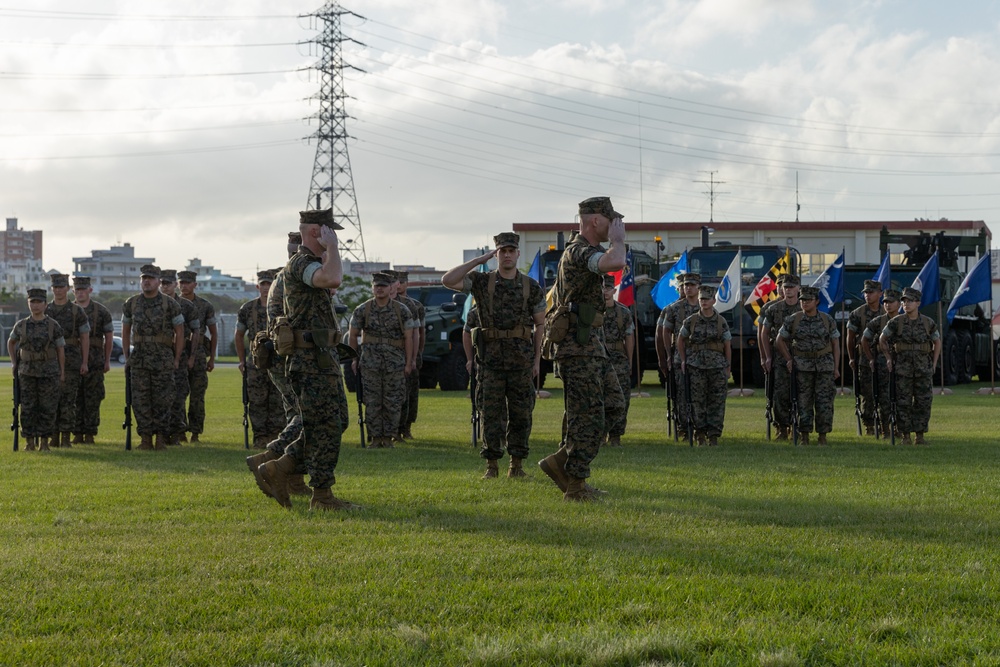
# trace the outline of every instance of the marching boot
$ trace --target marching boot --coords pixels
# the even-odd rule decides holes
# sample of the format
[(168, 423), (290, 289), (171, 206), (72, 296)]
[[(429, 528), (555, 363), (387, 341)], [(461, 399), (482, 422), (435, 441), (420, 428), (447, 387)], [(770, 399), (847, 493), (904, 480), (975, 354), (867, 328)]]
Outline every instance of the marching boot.
[(359, 509), (361, 507), (350, 502), (335, 497), (330, 488), (321, 489), (317, 488), (312, 490), (312, 497), (310, 501), (310, 511), (326, 511), (349, 510)]
[(60, 444), (60, 440), (59, 433), (54, 434), (54, 435), (46, 437), (48, 447), (53, 448), (59, 448)]
[(827, 434), (823, 433), (818, 434), (818, 445), (823, 446), (828, 445), (827, 438)]
[(865, 434), (869, 436), (873, 436), (875, 435), (875, 431), (874, 426), (873, 424), (866, 424), (865, 427)]
[(192, 433), (190, 439), (190, 443), (196, 443), (200, 442), (199, 435), (198, 433)]
[(84, 434), (83, 439), (84, 444), (95, 444), (95, 435), (93, 434)]
[(777, 428), (777, 434), (775, 438), (776, 441), (789, 441), (789, 428), (786, 426), (780, 426), (780, 424)]
[(706, 435), (700, 432), (696, 434), (696, 442), (699, 447), (706, 445)]
[(35, 451), (36, 448), (37, 438), (33, 437), (28, 437), (25, 451)]
[(250, 456), (245, 459), (247, 465), (254, 477), (259, 489), (268, 497), (272, 496), (270, 487), (264, 480), (260, 470), (260, 466), (269, 461), (276, 460), (281, 456), (272, 450), (265, 450), (265, 451), (255, 455)]
[(288, 485), (290, 478), (295, 472), (296, 465), (294, 460), (287, 454), (276, 460), (269, 461), (260, 466), (259, 470), (264, 482), (270, 490), (270, 495), (283, 507), (291, 510), (292, 506)]
[(50, 445), (50, 440), (47, 436), (43, 436), (38, 438), (38, 447), (39, 451), (50, 451), (49, 443)]
[(85, 444), (85, 435), (78, 433), (74, 433), (70, 444)]
[(140, 444), (138, 447), (139, 450), (152, 450), (153, 448), (152, 435), (140, 435)]
[(412, 440), (414, 437), (411, 431), (411, 427), (408, 425), (403, 429), (402, 434), (407, 440)]
[(926, 445), (927, 443), (923, 432), (917, 431), (919, 432), (915, 432), (915, 444), (920, 445)]
[(565, 471), (565, 464), (568, 460), (568, 454), (565, 447), (561, 447), (558, 451), (541, 460), (538, 464), (541, 469), (557, 486), (561, 491), (566, 492), (569, 481), (568, 475)]
[(522, 459), (512, 456), (507, 474), (507, 478), (520, 478), (527, 477), (527, 475), (523, 469), (522, 464)]
[(313, 491), (304, 481), (304, 475), (298, 474), (296, 475), (290, 475), (288, 485), (290, 495), (312, 495)]
[(579, 478), (569, 475), (567, 475), (569, 481), (564, 496), (564, 500), (568, 501), (589, 502), (597, 499), (599, 497), (587, 485), (584, 478)]
[(61, 432), (61, 441), (60, 446), (66, 448), (71, 448), (71, 432)]
[(899, 435), (901, 435), (900, 441), (902, 445), (908, 445), (912, 444), (911, 441), (909, 432), (903, 432)]
[(167, 448), (167, 444), (169, 440), (169, 437), (165, 435), (157, 433), (155, 436), (155, 444), (153, 448), (155, 450), (164, 450)]
[(606, 446), (610, 448), (620, 448), (623, 446), (621, 442), (620, 435), (608, 435)]
[(801, 445), (809, 445), (809, 439), (810, 431), (799, 431), (799, 441)]
[(488, 459), (487, 463), (487, 467), (482, 479), (494, 479), (498, 477), (498, 461), (495, 459)]
[(718, 444), (718, 436), (709, 436), (709, 446), (717, 446)]
[(182, 432), (177, 436), (178, 440), (178, 444), (185, 443), (189, 442), (188, 441), (185, 432)]

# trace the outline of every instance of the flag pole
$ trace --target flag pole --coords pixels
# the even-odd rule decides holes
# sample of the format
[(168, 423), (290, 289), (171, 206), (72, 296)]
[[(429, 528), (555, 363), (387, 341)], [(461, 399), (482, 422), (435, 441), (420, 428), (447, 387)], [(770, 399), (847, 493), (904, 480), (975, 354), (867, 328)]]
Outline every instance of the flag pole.
[(988, 326), (990, 342), (989, 344), (990, 356), (990, 377), (991, 385), (989, 389), (983, 388), (979, 389), (976, 393), (981, 394), (995, 395), (1000, 394), (996, 387), (995, 381), (996, 365), (994, 329), (993, 320), (994, 312), (992, 298), (991, 296), (990, 303), (990, 313), (988, 319)]
[[(944, 342), (942, 338), (942, 353), (940, 357), (941, 367), (940, 378), (941, 384), (940, 389), (932, 393), (939, 395), (949, 395), (953, 393), (952, 390), (945, 387), (945, 376), (944, 369), (945, 361)], [(943, 322), (942, 307), (942, 303), (940, 298), (937, 303), (938, 313), (938, 321), (939, 323)]]

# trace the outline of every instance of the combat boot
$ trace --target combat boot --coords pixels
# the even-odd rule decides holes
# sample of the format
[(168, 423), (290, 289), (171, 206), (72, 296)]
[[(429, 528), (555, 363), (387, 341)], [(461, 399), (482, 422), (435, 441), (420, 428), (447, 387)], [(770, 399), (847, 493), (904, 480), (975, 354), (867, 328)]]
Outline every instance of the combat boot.
[(920, 445), (926, 445), (927, 443), (923, 432), (919, 431), (915, 433), (915, 444)]
[(606, 446), (610, 448), (620, 448), (623, 446), (621, 442), (620, 435), (608, 435)]
[(50, 451), (50, 440), (47, 436), (43, 436), (38, 438), (38, 447), (39, 451)]
[(776, 441), (789, 441), (789, 430), (787, 426), (777, 426), (777, 434), (775, 438)]
[(410, 426), (406, 426), (403, 430), (402, 435), (406, 438), (404, 439), (411, 440), (415, 438), (412, 434)]
[(828, 445), (827, 438), (827, 434), (825, 433), (822, 433), (818, 434), (818, 445), (823, 446)]
[(568, 501), (587, 502), (593, 501), (598, 499), (598, 495), (586, 484), (585, 479), (575, 477), (568, 475), (568, 483), (566, 491), (564, 493), (564, 500)]
[(190, 439), (190, 443), (198, 443), (200, 442), (199, 435), (198, 433), (192, 433)]
[(74, 433), (70, 444), (85, 444), (85, 439), (83, 434), (78, 433)]
[(809, 439), (810, 431), (799, 431), (799, 443), (802, 445), (809, 445)]
[(66, 448), (71, 448), (71, 432), (61, 432), (61, 441), (60, 446)]
[(718, 444), (718, 436), (710, 436), (709, 439), (709, 443), (708, 441), (709, 446), (717, 446)]
[(152, 450), (153, 448), (152, 435), (140, 435), (140, 444), (138, 447), (139, 450)]
[(903, 445), (908, 445), (912, 444), (911, 441), (909, 432), (901, 432), (900, 443)]
[(279, 459), (281, 456), (272, 450), (266, 450), (253, 456), (246, 457), (245, 461), (252, 474), (254, 475), (255, 481), (259, 488), (266, 496), (271, 497), (271, 491), (270, 487), (264, 480), (259, 467), (270, 461)]
[(498, 477), (498, 461), (495, 459), (488, 459), (487, 463), (487, 467), (482, 479), (494, 479)]
[(706, 437), (704, 433), (697, 433), (696, 438), (697, 445), (700, 447), (706, 445)]
[(155, 444), (153, 448), (155, 450), (166, 450), (169, 437), (159, 433), (155, 435)]
[(289, 475), (288, 487), (290, 495), (312, 495), (312, 490), (304, 481), (304, 474)]
[(507, 478), (523, 478), (528, 476), (523, 469), (522, 463), (523, 459), (512, 456), (507, 474)]
[(185, 443), (189, 442), (188, 441), (185, 432), (181, 432), (177, 437), (178, 441), (178, 444)]
[(270, 495), (284, 508), (292, 509), (288, 484), (290, 476), (294, 474), (296, 466), (294, 460), (287, 454), (278, 459), (266, 462), (259, 469), (264, 482), (270, 490)]
[(349, 510), (361, 509), (358, 505), (335, 497), (332, 493), (332, 489), (328, 488), (322, 489), (317, 488), (312, 490), (312, 497), (310, 501), (310, 511), (326, 511)]
[(865, 434), (869, 436), (873, 436), (875, 435), (875, 431), (874, 426), (873, 424), (866, 424), (865, 427)]
[(568, 454), (565, 448), (561, 447), (557, 452), (539, 461), (538, 465), (542, 470), (558, 487), (561, 491), (566, 492), (569, 481), (568, 475), (565, 471), (565, 464), (568, 459)]
[(58, 433), (54, 434), (56, 435), (50, 436), (46, 436), (47, 445), (51, 448), (59, 448), (60, 444), (60, 439)]
[(92, 434), (84, 434), (83, 438), (84, 438), (83, 442), (85, 443), (83, 444), (95, 444), (95, 436)]
[(35, 451), (36, 448), (37, 438), (33, 437), (28, 437), (26, 446), (25, 451)]

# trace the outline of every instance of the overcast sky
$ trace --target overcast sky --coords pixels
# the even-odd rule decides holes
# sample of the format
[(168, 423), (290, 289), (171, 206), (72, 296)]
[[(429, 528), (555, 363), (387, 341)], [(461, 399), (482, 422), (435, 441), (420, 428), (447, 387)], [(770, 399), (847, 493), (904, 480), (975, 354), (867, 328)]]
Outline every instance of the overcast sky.
[[(347, 70), (349, 152), (368, 259), (448, 268), (461, 261), (461, 249), (480, 246), (516, 222), (572, 220), (578, 200), (608, 194), (628, 221), (708, 221), (707, 180), (721, 181), (714, 207), (715, 221), (795, 220), (797, 176), (802, 220), (982, 219), (994, 229), (1000, 209), (1000, 12), (995, 2), (968, 0), (958, 4), (927, 0), (548, 0), (371, 0), (345, 3), (344, 32), (344, 60), (359, 70)], [(322, 24), (300, 16), (322, 8), (320, 0), (170, 0), (0, 0), (0, 209), (26, 229), (45, 230), (45, 269), (73, 270), (71, 258), (127, 241), (165, 267), (181, 268), (192, 257), (251, 280), (257, 268), (283, 264), (285, 236), (306, 204), (317, 146), (309, 141), (320, 80), (309, 68), (319, 57), (308, 43)]]

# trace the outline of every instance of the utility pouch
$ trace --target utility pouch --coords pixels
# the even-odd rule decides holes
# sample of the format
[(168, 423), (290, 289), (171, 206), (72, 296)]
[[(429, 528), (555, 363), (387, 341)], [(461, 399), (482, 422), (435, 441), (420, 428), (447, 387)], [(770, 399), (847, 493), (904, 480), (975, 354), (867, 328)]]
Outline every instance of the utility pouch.
[(545, 331), (546, 333), (545, 339), (552, 343), (560, 343), (566, 338), (570, 325), (569, 308), (565, 306), (560, 306), (546, 313)]
[(574, 304), (573, 310), (576, 315), (576, 342), (581, 345), (585, 345), (589, 343), (592, 327), (594, 323), (597, 312), (596, 308), (589, 304)]
[(274, 364), (274, 358), (275, 354), (274, 345), (266, 331), (259, 331), (255, 336), (251, 344), (251, 351), (252, 361), (255, 367), (259, 370), (269, 370)]
[(287, 356), (292, 354), (295, 349), (295, 338), (294, 331), (285, 317), (279, 316), (274, 322), (272, 338), (273, 338), (275, 350), (280, 356)]

